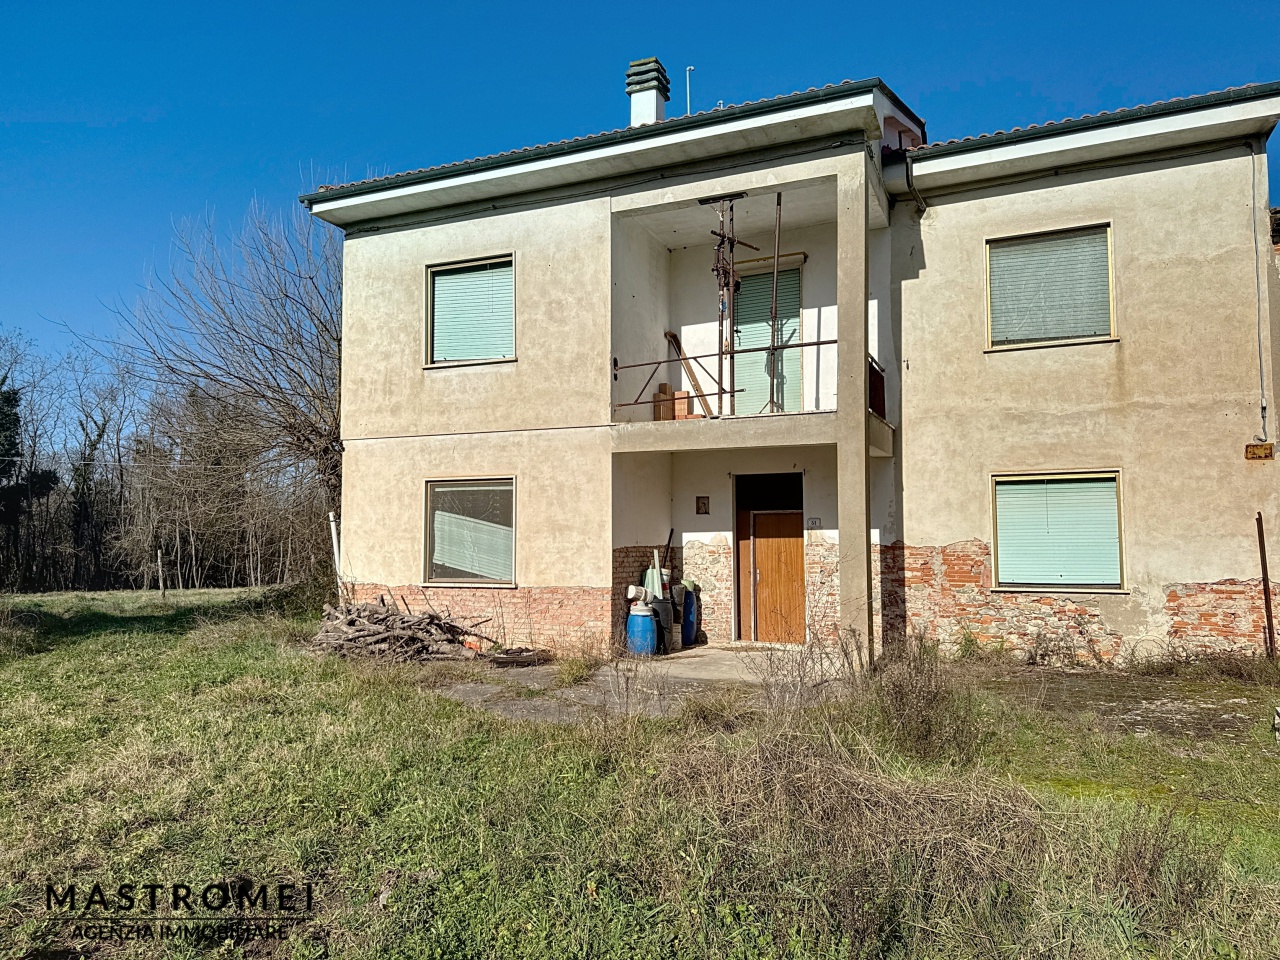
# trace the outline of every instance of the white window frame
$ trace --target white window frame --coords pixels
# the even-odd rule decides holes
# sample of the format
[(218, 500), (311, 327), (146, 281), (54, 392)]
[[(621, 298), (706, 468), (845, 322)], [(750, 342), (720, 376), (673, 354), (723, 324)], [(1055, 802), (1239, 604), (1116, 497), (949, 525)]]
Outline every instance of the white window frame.
[[(518, 559), (518, 499), (517, 478), (513, 475), (462, 476), (434, 477), (424, 480), (422, 556), (422, 585), (428, 587), (488, 589), (511, 589), (517, 586), (516, 574)], [(512, 576), (509, 581), (483, 580), (431, 579), (431, 532), (430, 493), (433, 484), (461, 483), (467, 482), (507, 482), (511, 483), (512, 509)]]
[[(1105, 221), (1057, 227), (1051, 229), (1026, 233), (988, 237), (984, 238), (985, 303), (986, 307), (986, 346), (984, 352), (991, 353), (1095, 343), (1117, 342), (1119, 338), (1117, 333), (1114, 237), (1113, 222)], [(1108, 277), (1110, 316), (1110, 332), (1106, 335), (1087, 337), (1077, 337), (1008, 344), (995, 344), (992, 338), (991, 244), (1009, 241), (1025, 240), (1098, 228), (1105, 228), (1107, 232)]]
[[(518, 275), (516, 255), (514, 251), (495, 255), (429, 264), (425, 266), (424, 278), (423, 369), (448, 368), (513, 363), (518, 359), (519, 352), (518, 329)], [(437, 272), (502, 262), (510, 262), (512, 267), (512, 357), (460, 360), (433, 360), (432, 355), (434, 294), (433, 276)]]

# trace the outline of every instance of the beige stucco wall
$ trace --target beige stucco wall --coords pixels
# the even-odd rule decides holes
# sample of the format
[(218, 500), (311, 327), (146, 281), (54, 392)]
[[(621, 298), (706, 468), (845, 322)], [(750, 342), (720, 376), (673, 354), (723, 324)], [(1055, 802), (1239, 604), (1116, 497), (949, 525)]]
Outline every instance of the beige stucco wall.
[[(665, 359), (670, 354), (664, 331), (671, 329), (669, 313), (670, 254), (636, 218), (613, 218), (611, 235), (611, 291), (612, 321), (610, 327), (612, 356), (621, 364), (643, 363)], [(641, 367), (618, 371), (618, 380), (612, 385), (614, 402), (631, 403), (644, 388), (642, 399), (648, 400), (660, 382), (676, 383), (679, 367), (664, 366), (650, 379), (653, 367)], [(612, 414), (616, 422), (653, 420), (652, 406), (643, 405), (618, 407)]]
[[(348, 439), (390, 436), (405, 436), (603, 424), (609, 421), (610, 228), (607, 197), (418, 228), (377, 233), (347, 241), (344, 250), (343, 436)], [(427, 265), (514, 253), (516, 362), (423, 368), (425, 329), (425, 275)]]
[[(802, 472), (806, 530), (810, 521), (817, 521), (824, 533), (834, 541), (838, 538), (838, 504), (836, 486), (836, 448), (832, 446), (782, 447), (754, 450), (732, 450), (674, 454), (672, 466), (672, 523), (681, 544), (696, 540), (708, 543), (732, 542), (734, 525), (734, 475), (746, 474)], [(702, 516), (696, 513), (696, 496), (709, 496), (710, 513)]]
[[(1208, 157), (1154, 162), (932, 199), (920, 223), (911, 204), (899, 204), (894, 213), (894, 279), (901, 312), (903, 537), (908, 545), (942, 545), (970, 539), (992, 541), (989, 478), (994, 472), (1093, 469), (1120, 469), (1126, 577), (1136, 597), (1154, 597), (1163, 584), (1258, 576), (1254, 513), (1279, 520), (1276, 463), (1246, 463), (1243, 448), (1260, 430), (1251, 164), (1246, 148), (1234, 148)], [(989, 238), (1100, 223), (1112, 224), (1117, 341), (987, 353), (984, 242)], [(1270, 323), (1262, 331), (1268, 395), (1273, 394)]]
[(348, 442), (344, 457), (343, 574), (357, 581), (396, 584), (414, 584), (422, 581), (426, 480), (466, 477), (516, 477), (516, 585), (609, 587), (611, 583), (610, 527), (612, 506), (608, 427), (584, 429), (506, 432)]

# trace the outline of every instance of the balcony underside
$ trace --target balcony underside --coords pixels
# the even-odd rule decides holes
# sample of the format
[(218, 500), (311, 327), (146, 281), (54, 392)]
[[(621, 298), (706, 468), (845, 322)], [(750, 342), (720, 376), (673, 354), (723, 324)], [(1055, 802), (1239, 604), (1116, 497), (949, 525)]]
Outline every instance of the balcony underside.
[[(819, 412), (667, 421), (638, 421), (611, 425), (612, 448), (615, 453), (644, 452), (672, 452), (698, 450), (823, 445), (836, 443), (838, 411)], [(872, 457), (889, 457), (893, 455), (893, 427), (873, 413), (868, 418), (868, 445)]]

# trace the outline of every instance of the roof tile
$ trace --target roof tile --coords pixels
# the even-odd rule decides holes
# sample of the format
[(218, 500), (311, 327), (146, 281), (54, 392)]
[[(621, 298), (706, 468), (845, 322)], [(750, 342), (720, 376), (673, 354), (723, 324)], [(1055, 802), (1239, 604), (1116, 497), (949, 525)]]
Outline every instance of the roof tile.
[[(1083, 120), (1105, 117), (1117, 117), (1187, 100), (1200, 98), (1174, 97), (1169, 99), (1112, 110), (1103, 110), (1093, 114), (1086, 113), (1079, 116), (1047, 121), (1039, 124), (1032, 123), (1023, 128), (1015, 127), (1008, 131), (1000, 130), (992, 132), (937, 141), (913, 148), (911, 152), (946, 145), (977, 142), (1027, 130), (1046, 129)], [(1203, 96), (1211, 96), (1256, 87), (1260, 84), (1250, 83), (1204, 94)]]

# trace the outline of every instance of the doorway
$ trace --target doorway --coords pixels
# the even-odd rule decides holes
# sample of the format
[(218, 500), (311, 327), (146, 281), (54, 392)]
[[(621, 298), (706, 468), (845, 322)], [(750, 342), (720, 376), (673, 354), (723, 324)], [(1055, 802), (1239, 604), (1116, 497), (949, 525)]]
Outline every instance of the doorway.
[(735, 479), (735, 540), (737, 636), (740, 640), (771, 643), (802, 643), (805, 638), (806, 615), (804, 566), (803, 473), (790, 473), (737, 475)]

